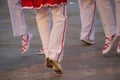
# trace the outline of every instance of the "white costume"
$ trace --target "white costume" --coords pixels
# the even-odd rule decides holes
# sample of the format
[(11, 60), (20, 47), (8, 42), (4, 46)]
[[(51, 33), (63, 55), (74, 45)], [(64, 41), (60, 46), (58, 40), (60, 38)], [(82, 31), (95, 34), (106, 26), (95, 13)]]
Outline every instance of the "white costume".
[(117, 27), (117, 36), (120, 36), (120, 0), (115, 0), (116, 11), (116, 15)]
[(95, 16), (96, 6), (96, 2), (93, 0), (79, 0), (80, 13), (81, 19), (82, 24), (81, 33), (80, 39), (87, 39), (93, 41), (94, 41), (95, 29), (94, 22)]
[(15, 36), (20, 36), (24, 34), (27, 34), (27, 28), (26, 24), (23, 10), (21, 9), (20, 0), (7, 0), (8, 2), (9, 9), (12, 23), (12, 27), (14, 35)]
[(111, 2), (110, 0), (96, 0), (97, 7), (100, 15), (103, 26), (105, 34), (106, 37), (110, 37), (115, 34), (116, 34), (116, 26), (113, 13), (112, 9)]

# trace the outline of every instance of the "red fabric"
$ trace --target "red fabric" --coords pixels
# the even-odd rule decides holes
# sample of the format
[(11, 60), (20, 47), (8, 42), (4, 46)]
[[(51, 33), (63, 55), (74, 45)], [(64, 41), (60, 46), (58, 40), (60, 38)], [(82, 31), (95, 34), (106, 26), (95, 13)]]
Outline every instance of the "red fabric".
[(21, 0), (21, 3), (22, 7), (29, 7), (38, 8), (42, 6), (43, 5), (50, 5), (48, 6), (56, 5), (57, 3), (57, 5), (62, 3), (66, 3), (68, 1), (66, 0)]

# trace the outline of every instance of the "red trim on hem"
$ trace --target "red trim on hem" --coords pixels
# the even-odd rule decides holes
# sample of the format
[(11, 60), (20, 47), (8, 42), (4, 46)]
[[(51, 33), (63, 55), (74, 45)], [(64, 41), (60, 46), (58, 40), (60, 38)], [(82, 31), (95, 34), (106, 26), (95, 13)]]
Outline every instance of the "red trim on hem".
[(63, 33), (61, 47), (62, 45), (61, 50), (58, 56), (57, 61), (58, 63), (60, 58), (60, 57), (64, 47), (65, 36), (66, 28), (66, 15), (65, 6), (64, 4), (63, 15), (65, 18), (64, 25), (64, 29)]
[(94, 11), (92, 23), (92, 28), (91, 26), (90, 32), (88, 36), (88, 40), (92, 40), (90, 38), (90, 34), (91, 34), (94, 22), (95, 15), (96, 11), (96, 1), (94, 1)]

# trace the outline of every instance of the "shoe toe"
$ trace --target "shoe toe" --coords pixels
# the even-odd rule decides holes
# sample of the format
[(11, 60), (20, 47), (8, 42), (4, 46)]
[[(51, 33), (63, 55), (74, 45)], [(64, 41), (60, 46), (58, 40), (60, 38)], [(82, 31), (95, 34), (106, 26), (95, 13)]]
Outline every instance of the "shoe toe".
[(51, 68), (53, 67), (52, 62), (48, 59), (50, 58), (46, 58), (46, 67)]
[(46, 61), (46, 67), (51, 68), (58, 74), (62, 74), (63, 72), (62, 73), (62, 68), (60, 64), (53, 60), (49, 58), (47, 58)]
[(95, 41), (90, 40), (86, 39), (81, 39), (81, 41), (89, 45), (91, 45), (95, 44)]
[(117, 49), (117, 53), (120, 53), (120, 49)]

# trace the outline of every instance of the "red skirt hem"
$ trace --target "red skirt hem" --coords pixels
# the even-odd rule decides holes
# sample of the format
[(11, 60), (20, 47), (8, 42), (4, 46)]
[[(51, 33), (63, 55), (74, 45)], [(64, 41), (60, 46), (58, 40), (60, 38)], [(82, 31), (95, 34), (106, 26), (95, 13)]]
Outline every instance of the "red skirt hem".
[(33, 6), (29, 5), (25, 6), (22, 6), (22, 9), (33, 9), (31, 8), (39, 9), (44, 6), (44, 7), (47, 6), (53, 7), (54, 6), (63, 5), (67, 3), (61, 3), (59, 4), (48, 4), (37, 6)]
[(56, 6), (62, 4), (66, 4), (67, 2), (67, 0), (21, 0), (21, 4), (22, 8), (38, 8), (38, 9), (44, 6)]

